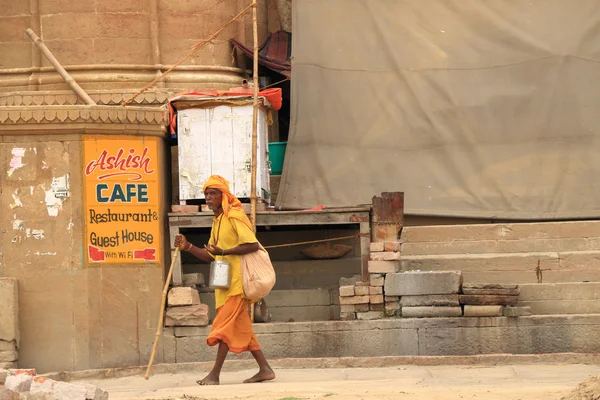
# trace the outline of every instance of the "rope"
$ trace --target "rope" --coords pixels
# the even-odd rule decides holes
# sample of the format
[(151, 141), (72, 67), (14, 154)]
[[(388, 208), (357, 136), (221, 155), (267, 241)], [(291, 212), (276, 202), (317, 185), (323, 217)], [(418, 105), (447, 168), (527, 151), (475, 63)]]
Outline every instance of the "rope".
[(249, 10), (254, 7), (254, 3), (252, 3), (248, 6), (231, 20), (220, 28), (220, 29), (208, 38), (209, 39), (204, 40), (193, 47), (191, 51), (179, 61), (168, 69), (168, 70), (147, 85), (130, 98), (127, 100), (122, 102), (120, 106), (126, 106), (132, 101), (147, 90), (153, 87), (153, 85), (180, 65), (200, 49), (213, 40), (222, 32), (228, 27), (241, 17)]
[(260, 89), (263, 90), (269, 88), (276, 85), (290, 80), (290, 78), (286, 78), (282, 80), (269, 85), (262, 88)]
[(274, 245), (268, 246), (264, 246), (265, 249), (288, 247), (309, 244), (311, 244), (327, 242), (343, 240), (356, 238), (364, 236), (369, 236), (369, 233), (361, 233), (361, 234), (327, 239), (300, 242), (285, 244)]

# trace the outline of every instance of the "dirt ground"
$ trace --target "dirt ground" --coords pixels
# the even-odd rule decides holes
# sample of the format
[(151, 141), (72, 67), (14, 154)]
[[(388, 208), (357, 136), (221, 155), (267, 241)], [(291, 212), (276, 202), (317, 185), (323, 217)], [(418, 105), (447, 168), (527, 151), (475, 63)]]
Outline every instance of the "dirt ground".
[(505, 365), (492, 367), (478, 366), (445, 366), (429, 367), (409, 366), (386, 368), (302, 369), (278, 369), (276, 381), (257, 384), (241, 384), (242, 380), (253, 375), (255, 371), (224, 372), (221, 377), (221, 386), (201, 387), (194, 383), (201, 375), (186, 373), (153, 375), (148, 382), (141, 377), (132, 377), (91, 381), (85, 381), (97, 385), (110, 392), (110, 399), (182, 399), (187, 398), (195, 400), (230, 399), (290, 400), (319, 399), (336, 400), (357, 399), (383, 399), (448, 400), (471, 399), (502, 400), (558, 400), (567, 395), (580, 383), (591, 376), (600, 374), (600, 365)]

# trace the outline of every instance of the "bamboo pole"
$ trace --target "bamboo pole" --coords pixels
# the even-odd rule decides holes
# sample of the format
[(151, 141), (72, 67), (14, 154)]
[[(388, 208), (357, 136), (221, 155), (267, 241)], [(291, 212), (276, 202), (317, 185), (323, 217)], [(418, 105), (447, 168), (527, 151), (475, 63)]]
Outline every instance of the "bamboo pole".
[[(253, 7), (252, 12), (253, 34), (253, 85), (253, 110), (252, 133), (252, 159), (251, 182), (251, 220), (254, 232), (256, 232), (256, 203), (257, 199), (256, 195), (257, 187), (256, 188), (257, 180), (257, 139), (258, 104), (258, 94), (259, 90), (258, 73), (258, 35), (257, 12), (257, 0), (253, 0), (252, 3)], [(251, 322), (254, 322), (254, 303), (251, 306)]]
[(158, 344), (158, 341), (161, 335), (163, 326), (164, 317), (166, 300), (168, 291), (171, 281), (175, 263), (177, 258), (179, 254), (179, 248), (177, 247), (174, 252), (171, 263), (170, 267), (162, 294), (161, 304), (159, 314), (159, 320), (156, 333), (155, 340), (153, 346), (151, 355), (144, 379), (148, 381)]
[(41, 51), (48, 60), (59, 74), (77, 95), (82, 99), (89, 105), (97, 105), (95, 101), (84, 91), (63, 67), (46, 46), (42, 40), (34, 33), (32, 29), (29, 28), (25, 31), (28, 36)]

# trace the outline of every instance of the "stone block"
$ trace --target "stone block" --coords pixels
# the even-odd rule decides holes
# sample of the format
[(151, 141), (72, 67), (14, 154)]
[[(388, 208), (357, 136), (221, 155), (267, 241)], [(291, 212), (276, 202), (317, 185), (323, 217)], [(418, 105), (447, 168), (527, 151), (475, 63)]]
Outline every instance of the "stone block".
[(399, 302), (385, 302), (385, 310), (397, 310), (401, 309), (401, 306)]
[(381, 242), (373, 242), (375, 243), (370, 243), (370, 252), (382, 252), (384, 251), (385, 243)]
[[(332, 303), (330, 290), (326, 289), (319, 288), (315, 289), (305, 289), (283, 290), (272, 290), (265, 298), (266, 303), (271, 307), (286, 307), (309, 306), (328, 306)], [(354, 285), (346, 285), (351, 287)], [(341, 293), (337, 295), (338, 297)]]
[(198, 291), (189, 287), (175, 287), (170, 289), (168, 293), (168, 306), (171, 307), (200, 305), (200, 300)]
[(378, 303), (380, 304), (369, 304), (369, 311), (384, 311), (384, 304), (382, 303)]
[(412, 271), (400, 273), (391, 273), (386, 275), (384, 290), (386, 294), (403, 296), (410, 295), (447, 294), (459, 293), (462, 282), (462, 275), (460, 271)]
[(86, 400), (88, 390), (85, 386), (66, 382), (57, 381), (44, 377), (38, 376), (33, 378), (33, 382), (31, 384), (31, 393), (46, 393), (51, 394), (62, 400)]
[(354, 291), (356, 296), (360, 296), (369, 295), (370, 290), (370, 286), (355, 286)]
[(191, 273), (187, 274), (183, 274), (183, 284), (186, 285), (191, 285), (191, 284), (203, 286), (205, 283), (204, 275), (201, 273)]
[(96, 386), (87, 384), (82, 384), (86, 389), (86, 400), (108, 400), (109, 396), (108, 392)]
[(492, 284), (472, 284), (463, 284), (462, 293), (468, 295), (519, 295), (520, 290), (518, 285)]
[(370, 310), (369, 304), (357, 304), (355, 305), (354, 306), (354, 311), (357, 312), (366, 312)]
[(464, 308), (464, 317), (496, 317), (503, 316), (504, 306), (498, 305), (485, 305), (481, 306), (475, 305), (466, 305)]
[(342, 313), (346, 313), (355, 312), (355, 306), (353, 305), (340, 305), (340, 312)]
[(384, 302), (384, 296), (382, 295), (370, 295), (370, 301), (368, 301), (372, 304), (383, 304)]
[(269, 312), (271, 315), (272, 321), (277, 322), (277, 321), (286, 322), (292, 321), (296, 322), (303, 321), (323, 321), (330, 320), (332, 316), (331, 313), (332, 306), (302, 306), (298, 307), (269, 307)]
[(178, 338), (179, 337), (195, 337), (200, 336), (204, 337), (208, 334), (204, 327), (192, 326), (178, 326), (173, 328), (173, 336)]
[(395, 302), (400, 301), (401, 297), (399, 296), (391, 296), (385, 295), (384, 298), (386, 302)]
[(370, 255), (370, 261), (399, 261), (400, 259), (400, 253), (398, 252), (371, 252)]
[(0, 362), (13, 362), (18, 360), (18, 354), (16, 350), (8, 350), (6, 351), (0, 351)]
[(341, 297), (345, 297), (354, 296), (355, 294), (355, 287), (353, 286), (343, 286), (339, 288), (339, 293)]
[(355, 275), (351, 277), (341, 277), (339, 280), (339, 285), (340, 287), (345, 286), (354, 286), (357, 282), (361, 280), (361, 275)]
[(372, 295), (383, 295), (383, 287), (381, 286), (372, 286), (370, 287), (369, 288), (369, 294)]
[(347, 321), (356, 320), (356, 313), (352, 312), (341, 312), (340, 315), (340, 320), (343, 321)]
[(384, 245), (384, 250), (382, 251), (389, 252), (399, 252), (401, 247), (401, 242), (385, 242)]
[(375, 273), (387, 274), (392, 273), (397, 273), (400, 269), (400, 261), (368, 261), (368, 272), (372, 274)]
[(402, 296), (400, 300), (402, 306), (459, 306), (459, 294), (449, 294), (447, 295), (414, 295)]
[(0, 340), (9, 341), (13, 341), (19, 342), (19, 325), (18, 294), (18, 281), (13, 278), (0, 278), (0, 315), (2, 319), (0, 326)]
[(189, 306), (173, 307), (167, 309), (165, 321), (166, 326), (207, 326), (209, 321), (208, 310), (208, 306), (203, 304)]
[(415, 318), (438, 317), (457, 317), (462, 316), (462, 311), (461, 307), (402, 307), (402, 318)]
[(384, 280), (385, 280), (384, 276), (380, 276), (380, 274), (371, 274), (370, 279), (370, 285), (372, 286), (383, 287), (384, 285)]
[(367, 311), (369, 312), (357, 313), (357, 319), (360, 320), (373, 320), (380, 319), (384, 318), (384, 314), (383, 311)]
[(366, 286), (370, 286), (370, 281), (365, 281), (359, 280), (355, 283), (355, 287)]
[(15, 375), (10, 375), (10, 371), (9, 375), (6, 377), (4, 385), (5, 388), (19, 393), (24, 392), (29, 392), (32, 385), (33, 376), (23, 374)]
[(5, 351), (17, 350), (16, 349), (16, 342), (14, 341), (6, 341), (0, 340), (0, 352)]
[(518, 301), (518, 296), (506, 296), (484, 295), (460, 295), (459, 298), (460, 303), (466, 305), (516, 305)]
[(0, 400), (20, 400), (20, 395), (19, 393), (0, 386)]
[(354, 304), (352, 305), (359, 304), (368, 304), (369, 302), (369, 295), (364, 295), (362, 296), (341, 297), (340, 298), (340, 305), (345, 305)]
[(508, 306), (504, 308), (504, 316), (509, 317), (514, 317), (529, 316), (532, 314), (531, 309), (532, 308), (528, 306), (520, 307), (516, 307)]

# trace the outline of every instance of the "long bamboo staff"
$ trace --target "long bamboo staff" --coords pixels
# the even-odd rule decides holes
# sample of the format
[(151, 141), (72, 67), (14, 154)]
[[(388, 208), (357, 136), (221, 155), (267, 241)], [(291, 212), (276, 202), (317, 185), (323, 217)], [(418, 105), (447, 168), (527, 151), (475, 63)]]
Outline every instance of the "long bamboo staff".
[(34, 33), (32, 29), (27, 29), (26, 33), (28, 36), (40, 50), (52, 65), (59, 74), (77, 95), (82, 99), (89, 105), (96, 105), (96, 103), (77, 83), (70, 75), (62, 66), (46, 46), (42, 40)]
[(166, 302), (167, 295), (171, 280), (176, 260), (179, 254), (179, 248), (177, 247), (174, 252), (162, 295), (159, 317), (159, 321), (151, 355), (144, 379), (148, 381), (158, 344), (158, 341), (161, 335), (163, 326), (164, 316), (164, 310)]
[[(256, 203), (257, 199), (256, 195), (257, 175), (257, 138), (258, 102), (258, 94), (259, 90), (258, 73), (258, 60), (259, 56), (258, 51), (258, 35), (257, 12), (257, 0), (252, 0), (253, 41), (254, 45), (253, 50), (253, 106), (252, 139), (252, 159), (251, 182), (251, 220), (254, 232), (256, 232)], [(254, 322), (254, 305), (252, 303), (250, 317), (252, 322)]]

